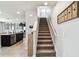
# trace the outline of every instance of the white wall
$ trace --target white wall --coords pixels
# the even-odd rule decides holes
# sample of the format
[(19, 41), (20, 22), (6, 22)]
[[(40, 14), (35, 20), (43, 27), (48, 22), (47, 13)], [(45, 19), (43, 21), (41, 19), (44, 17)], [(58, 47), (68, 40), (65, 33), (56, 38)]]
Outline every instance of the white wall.
[(79, 45), (78, 47), (79, 43), (79, 18), (76, 18), (72, 20), (65, 22), (61, 24), (57, 24), (57, 16), (60, 12), (61, 14), (61, 10), (62, 12), (68, 5), (72, 3), (72, 1), (61, 1), (63, 2), (58, 2), (54, 8), (52, 14), (52, 20), (51, 21), (57, 33), (57, 39), (55, 40), (56, 42), (56, 47), (57, 51), (56, 49), (57, 53), (57, 56), (61, 56), (65, 57), (63, 56), (68, 57), (72, 57), (70, 56), (77, 57), (78, 56), (79, 58)]
[[(28, 46), (28, 34), (32, 32), (32, 29), (29, 28), (30, 25), (33, 25), (34, 27), (34, 24), (37, 19), (37, 11), (35, 10), (28, 10), (28, 12), (27, 10), (25, 14), (26, 26), (26, 39), (24, 39), (24, 45), (26, 50)], [(29, 16), (31, 14), (34, 16)]]

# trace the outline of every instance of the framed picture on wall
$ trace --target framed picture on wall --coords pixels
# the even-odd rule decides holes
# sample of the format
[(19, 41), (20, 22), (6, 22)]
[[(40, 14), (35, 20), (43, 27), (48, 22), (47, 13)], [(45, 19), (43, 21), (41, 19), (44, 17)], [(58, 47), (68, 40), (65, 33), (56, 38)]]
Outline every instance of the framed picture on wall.
[[(73, 2), (66, 8), (57, 16), (57, 23), (60, 24), (74, 19), (75, 18), (79, 17), (79, 1), (75, 1)], [(64, 12), (64, 16), (62, 15)], [(64, 20), (63, 21), (63, 19), (64, 19)]]

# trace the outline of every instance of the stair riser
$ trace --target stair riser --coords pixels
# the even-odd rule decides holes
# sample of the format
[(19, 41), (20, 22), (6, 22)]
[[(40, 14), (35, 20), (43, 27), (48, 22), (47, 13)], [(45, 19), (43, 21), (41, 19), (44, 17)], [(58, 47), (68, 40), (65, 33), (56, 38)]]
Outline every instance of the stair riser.
[(49, 31), (49, 29), (39, 29), (39, 31)]
[(48, 26), (46, 22), (45, 24), (43, 23), (38, 25), (40, 26), (41, 24), (41, 26), (46, 25), (44, 26)]
[(37, 42), (37, 44), (52, 44), (52, 42)]
[(46, 30), (43, 30), (39, 31), (39, 33), (50, 33), (50, 32)]
[(41, 24), (38, 26), (43, 27), (47, 27), (49, 26), (45, 24)]
[(38, 25), (47, 25), (48, 27), (47, 23), (41, 23)]
[(42, 21), (41, 19), (40, 23), (43, 23), (41, 22), (46, 23), (48, 22), (45, 20)]
[(38, 38), (38, 40), (42, 40), (40, 39), (47, 40), (45, 39), (49, 40), (47, 39), (51, 40), (51, 38)]
[(47, 26), (41, 27), (41, 26), (38, 28), (50, 28), (48, 26), (46, 27)]
[(44, 38), (38, 38), (38, 40), (50, 40), (52, 39)]
[(53, 57), (51, 56), (56, 57), (56, 53), (42, 53), (35, 55), (38, 57)]
[(40, 28), (40, 30), (46, 30), (47, 29), (49, 32), (49, 28), (44, 28)]
[(47, 21), (40, 21), (40, 23), (47, 23)]
[(37, 33), (41, 35), (43, 34), (50, 35), (50, 33)]
[(40, 27), (49, 27), (45, 25), (44, 26), (40, 25)]
[(49, 26), (46, 24), (39, 24), (39, 26)]
[(39, 33), (50, 33), (50, 31), (39, 31)]
[(51, 36), (40, 36), (37, 38), (51, 38)]
[(42, 27), (48, 27), (48, 25), (39, 25), (40, 27), (44, 26)]
[(45, 30), (49, 31), (49, 29), (47, 28), (40, 28), (39, 30), (45, 31)]
[(50, 34), (37, 34), (40, 36), (50, 36)]
[(39, 40), (36, 42), (52, 42), (53, 44), (53, 41), (51, 40)]
[(37, 47), (37, 50), (46, 49), (44, 50), (48, 49), (46, 50), (50, 49), (54, 49), (54, 46), (51, 47), (51, 46), (47, 47)]
[(41, 27), (38, 29), (46, 30), (46, 28), (49, 32), (49, 28), (47, 27)]
[(39, 27), (39, 29), (50, 29), (47, 27)]
[(44, 28), (42, 27), (46, 28), (47, 27), (48, 29), (48, 26), (43, 25), (45, 26), (40, 25), (40, 27)]
[(45, 35), (46, 36), (50, 36), (50, 33), (38, 33), (39, 37), (40, 36), (42, 35), (43, 37)]
[(48, 22), (44, 21), (41, 21), (40, 24), (43, 23), (43, 24)]
[(39, 30), (40, 32), (43, 31), (49, 31), (46, 29), (44, 30)]
[(47, 27), (39, 27), (39, 29), (44, 28), (50, 29)]
[(38, 39), (50, 39), (52, 38), (47, 38), (43, 37), (45, 38), (41, 37), (43, 38), (39, 37)]

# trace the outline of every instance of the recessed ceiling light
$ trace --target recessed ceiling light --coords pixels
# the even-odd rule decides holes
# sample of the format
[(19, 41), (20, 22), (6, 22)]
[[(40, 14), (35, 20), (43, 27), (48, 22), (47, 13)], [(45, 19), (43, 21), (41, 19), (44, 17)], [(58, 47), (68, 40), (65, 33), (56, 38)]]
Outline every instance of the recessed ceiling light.
[(29, 16), (32, 17), (34, 15), (30, 14)]
[(17, 10), (17, 14), (20, 14), (19, 10), (18, 12)]
[(18, 21), (20, 19), (15, 19)]
[(1, 10), (0, 13), (1, 14), (2, 14)]
[(49, 4), (47, 2), (43, 2), (45, 3), (43, 4), (47, 6)]

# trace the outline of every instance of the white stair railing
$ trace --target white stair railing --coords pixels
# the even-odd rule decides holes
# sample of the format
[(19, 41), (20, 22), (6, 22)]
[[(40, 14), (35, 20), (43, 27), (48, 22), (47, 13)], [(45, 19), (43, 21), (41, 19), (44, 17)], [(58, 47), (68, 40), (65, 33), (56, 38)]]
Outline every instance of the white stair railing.
[(32, 29), (33, 33), (33, 55), (35, 58), (36, 54), (37, 42), (38, 36), (39, 24), (39, 20), (36, 20), (34, 24), (33, 31)]

